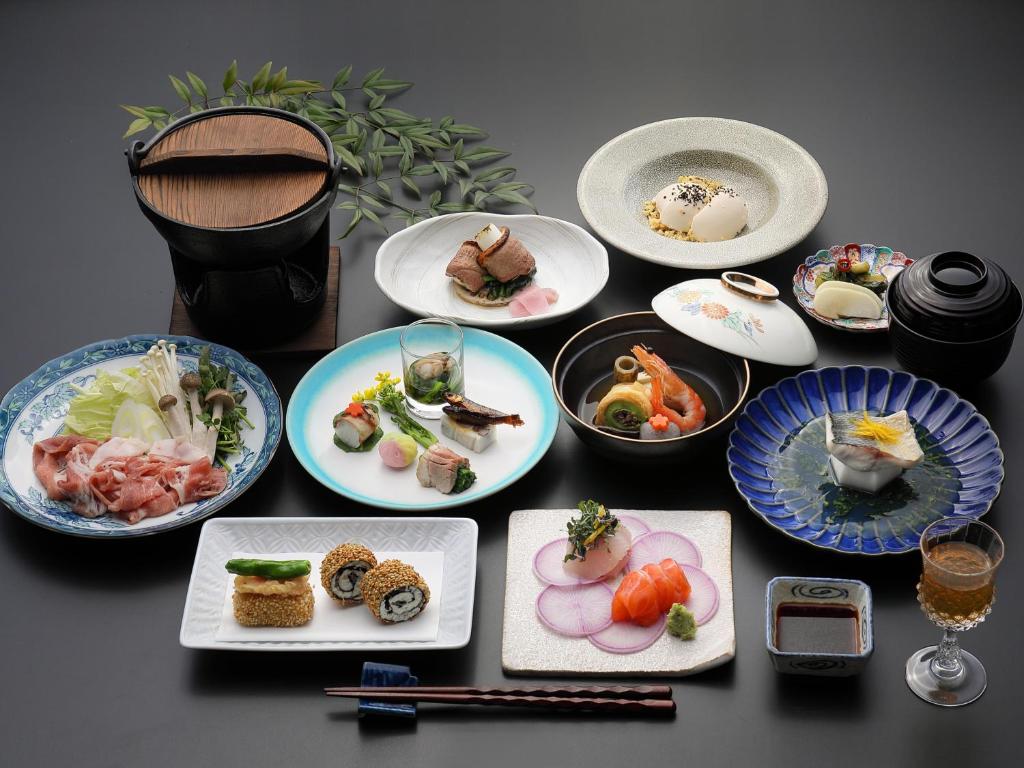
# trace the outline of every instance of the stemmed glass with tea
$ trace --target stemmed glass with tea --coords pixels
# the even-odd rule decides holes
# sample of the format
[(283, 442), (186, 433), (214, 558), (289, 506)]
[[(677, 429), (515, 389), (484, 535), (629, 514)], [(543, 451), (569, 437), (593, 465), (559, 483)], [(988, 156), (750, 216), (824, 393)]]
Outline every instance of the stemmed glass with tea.
[(973, 628), (989, 614), (995, 598), (995, 575), (1004, 553), (1004, 545), (998, 533), (989, 526), (974, 519), (953, 517), (936, 521), (926, 528), (921, 537), (923, 568), (921, 580), (918, 585), (918, 600), (927, 617), (945, 631), (939, 644), (921, 649), (909, 658), (906, 667), (906, 679), (911, 690), (922, 699), (941, 706), (962, 706), (980, 698), (987, 685), (987, 676), (983, 665), (974, 655), (960, 648), (956, 633)]
[(426, 419), (439, 419), (445, 402), (445, 393), (464, 394), (464, 342), (462, 329), (454, 323), (442, 318), (425, 318), (411, 324), (404, 329), (400, 338), (403, 369), (403, 384), (407, 406), (415, 414)]

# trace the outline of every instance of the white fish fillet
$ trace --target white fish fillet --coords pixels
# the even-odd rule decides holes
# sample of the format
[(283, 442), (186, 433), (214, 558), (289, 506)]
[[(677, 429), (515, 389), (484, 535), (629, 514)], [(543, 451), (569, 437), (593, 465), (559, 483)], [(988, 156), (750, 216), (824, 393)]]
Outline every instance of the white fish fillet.
[(864, 412), (826, 413), (826, 447), (830, 454), (847, 466), (860, 471), (869, 471), (895, 466), (905, 469), (917, 466), (924, 458), (906, 410), (886, 416), (872, 416), (871, 420), (885, 425), (898, 433), (898, 438), (891, 442), (855, 435), (856, 423), (864, 418)]

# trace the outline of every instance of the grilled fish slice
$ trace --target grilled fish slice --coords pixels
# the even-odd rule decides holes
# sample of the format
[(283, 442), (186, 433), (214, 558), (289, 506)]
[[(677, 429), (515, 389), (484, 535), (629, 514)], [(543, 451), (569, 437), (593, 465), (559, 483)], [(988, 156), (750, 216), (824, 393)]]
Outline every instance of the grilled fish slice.
[(886, 467), (911, 468), (923, 461), (923, 454), (906, 411), (900, 411), (888, 416), (871, 416), (862, 412), (828, 413), (826, 423), (826, 447), (830, 454), (851, 468), (861, 471), (873, 471)]
[(515, 427), (524, 425), (523, 421), (518, 414), (507, 414), (479, 404), (461, 395), (452, 393), (446, 393), (445, 398), (448, 404), (443, 407), (443, 412), (456, 421), (461, 423), (479, 426), (497, 424), (507, 424)]

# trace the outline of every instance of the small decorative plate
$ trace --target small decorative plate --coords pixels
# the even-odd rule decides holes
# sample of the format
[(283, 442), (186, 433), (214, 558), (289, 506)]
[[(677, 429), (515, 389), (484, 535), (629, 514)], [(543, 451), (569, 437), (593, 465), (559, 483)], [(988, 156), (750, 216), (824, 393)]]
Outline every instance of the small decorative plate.
[[(440, 420), (417, 419), (446, 446), (469, 459), (478, 480), (463, 493), (444, 495), (435, 489), (422, 487), (415, 477), (415, 465), (397, 471), (384, 465), (376, 450), (360, 453), (347, 453), (334, 446), (332, 417), (349, 404), (352, 394), (373, 384), (377, 371), (402, 372), (399, 339), (402, 329), (397, 327), (369, 334), (342, 346), (315, 364), (296, 386), (286, 412), (286, 430), (289, 443), (302, 466), (323, 485), (348, 498), (375, 507), (410, 512), (427, 512), (470, 504), (498, 492), (522, 477), (545, 455), (554, 438), (559, 419), (548, 372), (526, 350), (494, 333), (464, 327), (465, 395), (482, 404), (510, 413), (519, 413), (526, 425), (519, 427), (498, 426), (497, 442), (478, 454), (441, 435)], [(382, 412), (381, 425), (386, 432), (396, 430), (387, 414)]]
[[(741, 496), (758, 516), (787, 535), (825, 549), (868, 555), (903, 553), (917, 549), (921, 532), (933, 521), (949, 516), (982, 517), (999, 494), (1004, 475), (1002, 450), (988, 422), (973, 405), (935, 383), (904, 372), (875, 367), (847, 366), (805, 371), (761, 392), (737, 419), (727, 450), (728, 469)], [(825, 412), (865, 411), (881, 415), (907, 410), (925, 454), (924, 461), (873, 495), (837, 486), (831, 479), (825, 442)]]
[[(430, 218), (391, 236), (380, 247), (376, 256), (375, 279), (382, 292), (396, 304), (421, 317), (443, 317), (460, 324), (480, 327), (517, 329), (548, 324), (570, 315), (590, 302), (604, 287), (610, 274), (606, 248), (581, 227), (558, 219), (535, 215), (508, 215), (474, 212), (464, 212)], [(537, 271), (534, 284), (557, 291), (559, 299), (543, 314), (520, 318), (512, 317), (508, 307), (484, 307), (468, 303), (456, 295), (452, 279), (445, 274), (445, 269), (463, 241), (470, 239), (489, 223), (508, 227), (512, 236), (519, 238), (535, 258)]]
[(719, 605), (714, 617), (698, 628), (695, 640), (683, 641), (666, 632), (649, 647), (634, 653), (622, 654), (603, 651), (584, 638), (565, 637), (547, 628), (536, 615), (536, 598), (545, 586), (533, 572), (534, 556), (543, 545), (565, 534), (565, 522), (578, 510), (515, 510), (509, 520), (502, 653), (502, 669), (509, 674), (540, 676), (686, 676), (726, 663), (735, 656), (735, 636), (731, 552), (731, 515), (725, 511), (612, 510), (641, 520), (655, 531), (670, 531), (684, 535), (696, 544), (702, 555), (701, 568), (714, 580), (719, 592)]
[[(865, 260), (870, 266), (870, 272), (883, 275), (890, 282), (906, 267), (914, 262), (904, 254), (885, 246), (876, 246), (872, 244), (848, 244), (844, 245), (834, 245), (829, 249), (823, 249), (808, 257), (797, 269), (793, 279), (793, 292), (801, 308), (814, 319), (831, 327), (854, 332), (879, 332), (888, 330), (889, 312), (883, 296), (882, 317), (877, 320), (862, 318), (828, 318), (817, 313), (814, 308), (815, 280), (821, 273), (834, 268), (839, 259), (845, 257), (850, 258), (852, 263)], [(856, 252), (848, 256), (848, 251), (856, 248)]]
[[(286, 517), (280, 518), (225, 518), (208, 521), (201, 531), (182, 620), (180, 644), (189, 648), (256, 651), (402, 651), (465, 647), (471, 636), (475, 588), (478, 527), (474, 520), (465, 518), (365, 518)], [(436, 632), (432, 640), (346, 640), (344, 629), (335, 637), (326, 637), (323, 630), (311, 634), (318, 639), (306, 639), (305, 628), (245, 628), (254, 639), (225, 639), (219, 634), (224, 621), (234, 621), (224, 613), (225, 594), (232, 576), (223, 567), (238, 551), (272, 556), (276, 553), (325, 553), (347, 540), (357, 542), (375, 551), (443, 554), (440, 583), (431, 582), (431, 604), (439, 607)], [(319, 614), (356, 612), (327, 626), (343, 625), (346, 618), (356, 623), (370, 614), (364, 606), (340, 608), (321, 587), (318, 568), (309, 576), (314, 595), (314, 628)], [(426, 612), (406, 625), (377, 626), (378, 637), (387, 629), (413, 629)]]
[[(685, 117), (656, 122), (630, 130), (600, 147), (584, 165), (577, 183), (577, 199), (584, 218), (601, 237), (619, 249), (644, 260), (678, 268), (697, 269), (722, 269), (760, 262), (788, 250), (806, 238), (824, 214), (828, 197), (827, 181), (819, 165), (806, 150), (787, 137), (763, 127), (736, 120), (708, 117)], [(722, 182), (739, 192), (747, 204), (748, 224), (736, 238), (719, 242), (687, 242), (665, 237), (651, 229), (641, 207), (680, 175), (696, 175)]]
[[(137, 537), (166, 531), (206, 518), (238, 497), (259, 477), (271, 460), (281, 439), (282, 405), (273, 384), (259, 368), (233, 349), (191, 337), (135, 335), (91, 344), (51, 360), (10, 390), (0, 403), (0, 499), (18, 515), (45, 528), (82, 537), (113, 538)], [(181, 367), (195, 369), (201, 349), (210, 345), (213, 360), (230, 368), (246, 391), (245, 407), (254, 427), (241, 432), (245, 444), (240, 454), (231, 460), (227, 487), (217, 496), (180, 507), (165, 516), (146, 518), (133, 525), (108, 514), (92, 519), (76, 515), (66, 502), (50, 500), (33, 472), (33, 443), (61, 432), (70, 400), (75, 394), (74, 386), (85, 386), (95, 379), (97, 370), (117, 370), (132, 366), (160, 337), (178, 345), (177, 354)]]

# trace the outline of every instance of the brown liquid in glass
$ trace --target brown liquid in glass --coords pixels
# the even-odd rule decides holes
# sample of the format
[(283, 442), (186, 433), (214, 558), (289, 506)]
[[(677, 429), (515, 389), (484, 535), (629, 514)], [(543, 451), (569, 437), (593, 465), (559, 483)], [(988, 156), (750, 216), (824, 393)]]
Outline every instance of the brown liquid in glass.
[(850, 605), (825, 605), (801, 603), (782, 603), (776, 609), (775, 641), (779, 651), (786, 652), (854, 654), (860, 652), (858, 610)]

